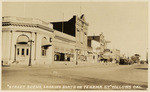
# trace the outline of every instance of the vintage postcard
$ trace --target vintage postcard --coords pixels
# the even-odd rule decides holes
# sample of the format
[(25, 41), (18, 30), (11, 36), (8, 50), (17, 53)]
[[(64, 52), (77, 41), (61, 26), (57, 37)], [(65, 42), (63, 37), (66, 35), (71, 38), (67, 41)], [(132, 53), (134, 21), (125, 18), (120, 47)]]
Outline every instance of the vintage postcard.
[(4, 0), (2, 3), (2, 32), (1, 30), (2, 38), (1, 44), (2, 48), (1, 53), (2, 53), (1, 66), (2, 71), (1, 86), (1, 91), (16, 90), (23, 91), (36, 90), (41, 91), (45, 90), (50, 91), (65, 91), (63, 90), (72, 91), (111, 91), (109, 90), (118, 91), (148, 91), (148, 1), (85, 1), (74, 1), (62, 1), (17, 1), (10, 2)]

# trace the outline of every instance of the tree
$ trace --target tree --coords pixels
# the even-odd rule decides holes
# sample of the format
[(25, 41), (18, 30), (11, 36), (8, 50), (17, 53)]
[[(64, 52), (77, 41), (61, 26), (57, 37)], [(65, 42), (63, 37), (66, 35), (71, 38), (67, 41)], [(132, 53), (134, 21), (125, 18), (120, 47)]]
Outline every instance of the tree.
[(133, 55), (135, 56), (131, 56), (131, 60), (135, 62), (133, 63), (138, 63), (140, 61), (140, 57), (139, 59), (140, 55), (138, 54)]

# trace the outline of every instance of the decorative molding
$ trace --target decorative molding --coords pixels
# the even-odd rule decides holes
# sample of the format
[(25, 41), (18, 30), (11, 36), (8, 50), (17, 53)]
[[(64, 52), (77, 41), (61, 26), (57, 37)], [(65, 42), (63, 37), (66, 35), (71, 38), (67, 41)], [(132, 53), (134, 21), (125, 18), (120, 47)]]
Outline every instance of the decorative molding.
[(39, 24), (36, 24), (24, 23), (10, 22), (2, 22), (2, 26), (15, 26), (28, 27), (33, 27), (42, 29), (52, 32), (54, 32), (53, 29), (50, 28)]

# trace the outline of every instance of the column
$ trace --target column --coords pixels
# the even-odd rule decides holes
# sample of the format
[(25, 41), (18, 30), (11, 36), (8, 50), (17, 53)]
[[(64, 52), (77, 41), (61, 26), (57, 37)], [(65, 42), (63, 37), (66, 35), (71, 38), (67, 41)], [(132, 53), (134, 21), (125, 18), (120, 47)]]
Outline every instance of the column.
[(10, 38), (11, 40), (10, 35), (11, 35), (10, 31), (2, 31), (2, 56), (3, 64), (9, 64), (10, 62), (9, 63), (10, 59)]
[[(10, 51), (11, 49), (10, 59), (13, 63), (15, 56), (15, 54), (14, 56), (15, 52), (15, 46), (17, 38), (14, 34), (15, 34), (13, 29), (11, 32), (11, 44)], [(15, 40), (15, 38), (16, 38), (16, 39)]]

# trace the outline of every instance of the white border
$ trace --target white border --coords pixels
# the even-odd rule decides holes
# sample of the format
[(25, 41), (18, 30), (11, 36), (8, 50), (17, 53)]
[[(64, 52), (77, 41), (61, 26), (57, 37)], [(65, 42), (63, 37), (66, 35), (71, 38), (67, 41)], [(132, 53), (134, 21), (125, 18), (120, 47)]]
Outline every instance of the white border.
[[(148, 16), (149, 14), (148, 19), (148, 48), (150, 47), (150, 41), (149, 43), (150, 39), (150, 29), (149, 25), (150, 21), (149, 15), (150, 17), (150, 4), (149, 0), (0, 0), (0, 17), (1, 15), (0, 21), (2, 21), (2, 2), (148, 2)], [(60, 91), (63, 92), (67, 92), (65, 91), (70, 92), (89, 92), (90, 90), (13, 90), (10, 92), (14, 92), (18, 91), (25, 92), (27, 91), (32, 92), (38, 91), (37, 92), (45, 91), (48, 92), (46, 91), (53, 92), (51, 91), (56, 92)], [(95, 91), (93, 92), (113, 92), (111, 91), (116, 92), (146, 92), (150, 91), (150, 89), (148, 86), (148, 90), (91, 90), (92, 91), (91, 92)], [(2, 52), (2, 47), (1, 49), (2, 44), (1, 46), (2, 42), (1, 44), (2, 38), (2, 22), (0, 22), (0, 26), (1, 24), (0, 29), (1, 29), (0, 34), (1, 39), (0, 40), (0, 52), (1, 50), (0, 55), (0, 63), (1, 65)], [(149, 79), (150, 77), (149, 68), (148, 70), (148, 77)], [(150, 54), (148, 54), (148, 58), (149, 62), (150, 61), (149, 56), (150, 58)], [(150, 85), (150, 80), (148, 79), (148, 85)], [(3, 92), (9, 92), (11, 91), (4, 91), (0, 90)], [(148, 50), (148, 53), (150, 52), (149, 48)], [(148, 66), (149, 66), (148, 68), (150, 67), (149, 63)], [(1, 77), (0, 75), (0, 79), (1, 81)], [(0, 88), (1, 90), (1, 86)], [(1, 69), (1, 66), (0, 67)]]

